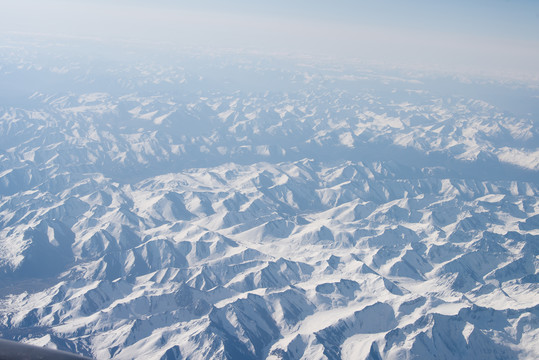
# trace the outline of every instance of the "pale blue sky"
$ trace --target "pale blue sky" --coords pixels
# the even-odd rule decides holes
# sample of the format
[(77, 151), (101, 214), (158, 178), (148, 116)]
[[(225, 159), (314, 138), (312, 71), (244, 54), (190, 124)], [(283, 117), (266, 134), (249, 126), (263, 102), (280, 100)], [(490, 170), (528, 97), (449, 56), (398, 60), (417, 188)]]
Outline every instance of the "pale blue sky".
[[(538, 38), (539, 34), (539, 2), (535, 0), (466, 0), (439, 1), (433, 0), (411, 0), (403, 1), (387, 0), (369, 1), (351, 0), (329, 1), (286, 1), (280, 0), (268, 1), (236, 0), (230, 1), (200, 0), (195, 2), (161, 1), (163, 5), (197, 10), (231, 12), (323, 21), (355, 23), (362, 22), (379, 25), (405, 27), (420, 29), (434, 29), (442, 31), (468, 31), (491, 35), (506, 35)], [(138, 3), (145, 3), (139, 0)]]
[(271, 1), (237, 0), (222, 1), (212, 0), (184, 1), (162, 0), (149, 1), (137, 0), (68, 0), (20, 0), (4, 6), (0, 18), (0, 32), (14, 31), (96, 37), (103, 39), (123, 39), (173, 43), (179, 46), (196, 46), (216, 48), (238, 48), (265, 51), (355, 58), (395, 65), (464, 71), (468, 70), (528, 74), (539, 77), (539, 0), (469, 0), (437, 1), (417, 0), (339, 1), (275, 0)]

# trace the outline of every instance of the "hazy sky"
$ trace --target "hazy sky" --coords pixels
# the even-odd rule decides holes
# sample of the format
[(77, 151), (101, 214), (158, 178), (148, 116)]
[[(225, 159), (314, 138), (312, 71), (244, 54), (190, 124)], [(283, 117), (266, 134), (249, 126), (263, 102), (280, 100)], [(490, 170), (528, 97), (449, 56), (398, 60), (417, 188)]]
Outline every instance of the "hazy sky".
[(195, 46), (217, 48), (239, 48), (265, 51), (355, 58), (395, 65), (461, 70), (483, 70), (492, 72), (529, 74), (534, 77), (539, 77), (539, 0), (454, 0), (450, 1), (422, 0), (335, 1), (277, 0), (270, 1), (240, 0), (209, 0), (187, 1), (159, 0), (150, 1), (134, 0), (93, 0), (19, 0), (3, 4), (0, 16), (0, 31), (4, 33), (12, 31), (114, 39), (172, 43), (178, 46)]

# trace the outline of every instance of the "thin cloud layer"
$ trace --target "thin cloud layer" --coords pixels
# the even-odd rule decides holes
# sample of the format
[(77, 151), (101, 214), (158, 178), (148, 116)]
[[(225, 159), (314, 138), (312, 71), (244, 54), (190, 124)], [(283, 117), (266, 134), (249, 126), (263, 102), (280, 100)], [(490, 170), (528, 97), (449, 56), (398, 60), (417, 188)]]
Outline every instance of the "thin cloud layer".
[(309, 2), (300, 1), (289, 4), (279, 1), (264, 5), (241, 1), (226, 2), (204, 1), (191, 4), (180, 1), (135, 2), (119, 1), (114, 2), (62, 1), (41, 2), (33, 0), (25, 0), (5, 6), (0, 19), (2, 33), (17, 32), (90, 37), (106, 41), (118, 39), (181, 47), (186, 46), (219, 49), (228, 48), (334, 57), (345, 60), (350, 58), (396, 66), (455, 71), (478, 72), (510, 76), (511, 74), (533, 78), (539, 77), (539, 5), (527, 1), (511, 2), (475, 2), (471, 5), (460, 1), (450, 5), (432, 4), (422, 1), (407, 2), (407, 6), (395, 1), (384, 1), (377, 4), (346, 1), (331, 5), (319, 1)]

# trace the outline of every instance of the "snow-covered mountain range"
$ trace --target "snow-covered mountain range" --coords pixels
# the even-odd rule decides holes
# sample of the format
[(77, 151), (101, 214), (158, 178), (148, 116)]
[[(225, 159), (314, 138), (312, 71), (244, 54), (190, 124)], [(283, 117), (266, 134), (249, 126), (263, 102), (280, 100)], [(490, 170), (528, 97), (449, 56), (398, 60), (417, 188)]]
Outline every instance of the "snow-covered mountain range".
[(47, 48), (40, 49), (41, 57), (15, 44), (0, 51), (0, 335), (4, 338), (72, 351), (99, 359), (377, 359), (428, 358), (457, 359), (536, 359), (539, 355), (539, 205), (538, 201), (539, 149), (537, 89), (520, 84), (456, 79), (390, 71), (380, 72), (248, 55), (184, 54), (173, 61), (133, 60), (101, 63)]

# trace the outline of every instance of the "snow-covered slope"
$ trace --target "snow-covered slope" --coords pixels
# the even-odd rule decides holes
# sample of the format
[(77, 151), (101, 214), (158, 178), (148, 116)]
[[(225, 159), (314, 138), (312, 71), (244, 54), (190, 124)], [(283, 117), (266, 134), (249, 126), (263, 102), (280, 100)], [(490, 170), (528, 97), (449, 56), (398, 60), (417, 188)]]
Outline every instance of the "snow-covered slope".
[[(183, 58), (173, 66), (126, 63), (88, 69), (68, 63), (60, 72), (41, 59), (12, 50), (1, 53), (0, 80), (15, 90), (0, 105), (0, 335), (6, 338), (82, 353), (100, 359), (362, 359), (441, 358), (448, 359), (537, 358), (539, 354), (538, 297), (539, 215), (538, 192), (539, 151), (536, 121), (539, 112), (519, 113), (458, 92), (471, 86), (452, 79), (457, 89), (443, 94), (432, 78), (390, 76), (356, 70), (269, 63), (257, 59), (212, 58), (208, 64)], [(42, 87), (27, 78), (45, 81)]]

